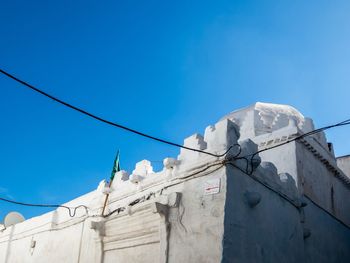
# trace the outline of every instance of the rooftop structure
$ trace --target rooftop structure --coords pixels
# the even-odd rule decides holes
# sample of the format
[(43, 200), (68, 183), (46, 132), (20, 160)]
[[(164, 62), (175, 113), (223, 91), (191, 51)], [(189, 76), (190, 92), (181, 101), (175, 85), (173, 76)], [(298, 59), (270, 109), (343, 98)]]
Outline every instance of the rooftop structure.
[[(245, 262), (350, 262), (350, 189), (349, 170), (350, 158), (335, 158), (332, 146), (322, 132), (260, 153), (250, 158), (253, 153), (282, 143), (314, 129), (312, 120), (305, 117), (291, 106), (262, 103), (256, 103), (250, 107), (230, 113), (214, 125), (206, 127), (204, 135), (195, 134), (183, 140), (185, 146), (213, 153), (217, 156), (181, 149), (178, 157), (164, 159), (162, 172), (154, 172), (150, 161), (144, 160), (139, 162), (130, 174), (126, 171), (118, 172), (110, 188), (106, 186), (106, 181), (101, 181), (96, 190), (64, 204), (69, 207), (78, 207), (75, 217), (70, 217), (67, 209), (62, 208), (9, 227), (0, 233), (0, 262)], [(106, 192), (110, 195), (105, 218), (100, 216)]]

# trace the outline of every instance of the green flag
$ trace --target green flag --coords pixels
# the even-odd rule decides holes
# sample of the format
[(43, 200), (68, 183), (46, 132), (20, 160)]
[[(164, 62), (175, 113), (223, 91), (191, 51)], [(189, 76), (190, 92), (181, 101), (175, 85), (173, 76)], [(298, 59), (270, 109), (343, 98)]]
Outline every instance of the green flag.
[(114, 161), (114, 165), (112, 171), (110, 179), (112, 181), (114, 178), (115, 174), (119, 171), (120, 171), (119, 153), (119, 149), (116, 156), (116, 157)]

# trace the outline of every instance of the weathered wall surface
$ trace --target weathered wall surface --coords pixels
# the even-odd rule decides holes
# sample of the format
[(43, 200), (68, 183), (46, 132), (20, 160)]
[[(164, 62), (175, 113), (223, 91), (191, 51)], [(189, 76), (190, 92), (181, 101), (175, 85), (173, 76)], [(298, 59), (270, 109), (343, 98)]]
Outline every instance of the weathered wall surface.
[[(222, 246), (221, 242), (223, 233), (224, 206), (226, 194), (225, 177), (224, 168), (208, 175), (181, 182), (177, 182), (163, 190), (161, 195), (143, 201), (131, 207), (127, 210), (103, 220), (93, 218), (81, 215), (81, 218), (70, 219), (66, 222), (65, 210), (60, 211), (63, 222), (53, 225), (52, 218), (57, 219), (57, 212), (44, 215), (45, 218), (33, 218), (34, 222), (27, 221), (9, 228), (1, 235), (0, 248), (1, 262), (48, 262), (48, 258), (52, 258), (52, 262), (202, 262), (220, 262), (222, 254)], [(154, 211), (154, 203), (161, 202), (166, 203), (165, 198), (172, 193), (181, 193), (178, 205), (174, 207), (164, 206), (168, 211)], [(205, 194), (207, 182), (214, 179), (220, 181), (219, 194)], [(91, 221), (102, 222), (102, 233), (91, 228)], [(146, 191), (147, 194), (157, 190), (152, 188)], [(35, 247), (31, 248), (31, 243), (35, 241)], [(37, 226), (40, 221), (42, 227)], [(211, 249), (204, 249), (209, 245)], [(97, 195), (94, 191), (91, 195)]]
[[(169, 252), (169, 263), (186, 262), (220, 262), (222, 255), (222, 240), (224, 229), (224, 210), (226, 194), (226, 182), (225, 169), (223, 168), (208, 176), (195, 179), (189, 181), (182, 186), (180, 184), (175, 191), (183, 192), (179, 209), (172, 209), (169, 216), (171, 225), (171, 230), (169, 242), (170, 247)], [(219, 180), (220, 184), (220, 192), (216, 194), (205, 194), (205, 189), (208, 187), (207, 182), (213, 180)]]
[[(350, 178), (345, 175), (342, 171), (350, 171), (350, 158), (346, 156), (335, 159), (333, 148), (327, 141), (324, 133), (320, 132), (311, 136), (306, 137), (260, 153), (261, 160), (271, 162), (276, 166), (278, 173), (289, 173), (294, 179), (300, 193), (306, 195), (319, 205), (342, 220), (350, 226), (350, 202), (344, 202), (344, 197), (349, 196), (350, 186)], [(314, 129), (312, 120), (304, 117), (293, 108), (285, 105), (273, 105), (261, 103), (256, 103), (254, 106), (238, 111), (231, 113), (227, 117), (240, 124), (240, 130), (244, 138), (248, 133), (254, 142), (258, 144), (260, 150), (262, 150), (282, 144)]]
[(296, 153), (298, 157), (297, 168), (298, 166), (298, 173), (302, 182), (302, 192), (319, 205), (342, 220), (347, 224), (350, 225), (350, 202), (344, 202), (344, 197), (349, 196), (350, 185), (346, 184), (344, 181), (337, 177), (337, 168), (334, 159), (328, 159), (328, 165), (322, 161), (322, 155), (317, 151), (314, 152), (307, 149), (304, 144), (298, 142)]
[[(39, 231), (34, 230), (30, 233), (22, 232), (18, 233), (16, 228), (19, 224), (10, 228), (8, 232), (8, 236), (2, 237), (0, 242), (0, 261), (3, 262), (19, 263), (26, 262), (41, 263), (48, 262), (48, 259), (52, 259), (53, 262), (78, 262), (79, 254), (80, 249), (79, 249), (81, 238), (82, 224), (74, 225), (57, 231), (48, 229)], [(31, 242), (36, 241), (35, 248), (31, 248)]]
[[(298, 188), (302, 185), (298, 171), (297, 166), (296, 143), (292, 142), (287, 145), (272, 149), (268, 151), (260, 153), (261, 160), (271, 162), (276, 166), (278, 173), (289, 173), (293, 178)], [(260, 141), (263, 138), (259, 138)], [(265, 141), (267, 140), (262, 140)]]
[[(227, 196), (225, 210), (225, 229), (223, 243), (223, 262), (246, 262), (250, 263), (269, 262), (288, 262), (327, 263), (332, 262), (345, 263), (350, 261), (350, 228), (307, 198), (302, 199), (306, 206), (301, 207), (301, 203), (294, 205), (283, 198), (272, 189), (290, 196), (286, 191), (287, 186), (277, 187), (273, 186), (273, 176), (279, 176), (272, 173), (263, 175), (270, 178), (264, 182), (269, 186), (268, 188), (245, 174), (232, 168), (227, 168)], [(262, 199), (255, 205), (250, 207), (248, 197), (249, 193), (254, 199), (257, 195)]]
[[(345, 175), (337, 168), (333, 152), (327, 145), (324, 135), (320, 134), (312, 138), (286, 144), (255, 156), (253, 160), (242, 158), (262, 149), (280, 144), (312, 129), (312, 122), (306, 119), (293, 108), (260, 103), (241, 112), (231, 113), (232, 121), (224, 118), (213, 126), (206, 127), (204, 136), (195, 134), (185, 139), (184, 146), (219, 154), (214, 156), (182, 149), (177, 159), (165, 158), (163, 171), (154, 172), (150, 162), (146, 160), (139, 162), (130, 176), (126, 171), (118, 171), (110, 189), (103, 180), (96, 190), (64, 204), (70, 207), (84, 205), (87, 209), (80, 207), (72, 219), (64, 208), (25, 221), (0, 232), (0, 262), (66, 262), (100, 263), (105, 262), (208, 262), (242, 262), (247, 263), (276, 262), (300, 263), (305, 262), (350, 262), (350, 194)], [(100, 215), (106, 192), (110, 194), (105, 218)], [(237, 146), (239, 127), (245, 133)]]
[[(221, 258), (221, 242), (224, 229), (223, 226), (224, 205), (225, 195), (224, 171), (220, 170), (207, 176), (193, 179), (187, 181), (170, 187), (163, 191), (165, 195), (169, 193), (181, 193), (181, 198), (178, 207), (169, 208), (167, 216), (168, 226), (157, 213), (153, 213), (149, 208), (139, 208), (143, 210), (128, 215), (113, 217), (106, 222), (106, 235), (103, 239), (105, 255), (105, 262), (166, 262), (160, 258), (163, 250), (164, 254), (168, 253), (167, 262), (219, 262)], [(218, 179), (221, 183), (221, 189), (219, 193), (214, 195), (204, 195), (207, 180)], [(167, 226), (169, 231), (168, 238), (165, 234)], [(164, 250), (167, 242), (168, 252)], [(202, 249), (210, 245), (210, 249)]]
[[(271, 188), (262, 189), (246, 174), (233, 170), (228, 172), (228, 176), (232, 173), (232, 177), (227, 180), (228, 193), (226, 201), (225, 215), (224, 262), (246, 262), (350, 262), (350, 243), (349, 239), (350, 211), (349, 193), (350, 182), (340, 170), (337, 165), (346, 173), (350, 170), (350, 161), (345, 159), (336, 161), (332, 147), (327, 142), (323, 132), (260, 153), (261, 161), (268, 161), (274, 164), (278, 173), (289, 173), (295, 181), (300, 200), (303, 194), (311, 198), (307, 207), (295, 207), (272, 191), (285, 189), (275, 184), (271, 174), (276, 173), (272, 170), (264, 174)], [(279, 106), (257, 103), (251, 107), (235, 112), (225, 116), (240, 125), (240, 132), (258, 144), (260, 150), (282, 144), (314, 129), (312, 120), (304, 117), (289, 106)], [(261, 195), (261, 203), (252, 208), (244, 204), (245, 190), (252, 188)], [(295, 226), (294, 233), (287, 238), (287, 233), (292, 231), (289, 226)], [(268, 200), (267, 206), (262, 200)], [(257, 170), (253, 175), (259, 174)], [(339, 223), (338, 219), (344, 223)]]
[(348, 177), (350, 178), (350, 155), (345, 156), (339, 157), (336, 159), (338, 167), (344, 172), (347, 176)]
[[(243, 262), (247, 263), (270, 262), (305, 262), (303, 250), (303, 234), (300, 219), (299, 210), (294, 206), (274, 192), (268, 189), (248, 176), (228, 166), (227, 171), (227, 195), (225, 211), (225, 230), (223, 244), (224, 248), (223, 253), (223, 262)], [(248, 203), (249, 194), (254, 195), (259, 195), (261, 199), (259, 203), (252, 207)], [(279, 176), (275, 174), (271, 176)]]
[(305, 262), (312, 263), (346, 263), (350, 261), (350, 229), (346, 226), (336, 220), (331, 216), (321, 209), (308, 199), (305, 199), (308, 205), (304, 208), (305, 214), (305, 225), (310, 231), (310, 236), (305, 239)]

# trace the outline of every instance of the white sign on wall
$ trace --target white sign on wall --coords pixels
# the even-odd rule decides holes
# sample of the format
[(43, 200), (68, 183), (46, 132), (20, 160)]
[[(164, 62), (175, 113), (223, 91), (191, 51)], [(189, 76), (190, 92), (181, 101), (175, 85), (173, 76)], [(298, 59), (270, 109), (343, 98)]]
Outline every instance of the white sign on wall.
[(204, 194), (207, 195), (216, 194), (220, 192), (220, 178), (214, 178), (216, 179), (211, 179), (206, 181), (204, 184)]

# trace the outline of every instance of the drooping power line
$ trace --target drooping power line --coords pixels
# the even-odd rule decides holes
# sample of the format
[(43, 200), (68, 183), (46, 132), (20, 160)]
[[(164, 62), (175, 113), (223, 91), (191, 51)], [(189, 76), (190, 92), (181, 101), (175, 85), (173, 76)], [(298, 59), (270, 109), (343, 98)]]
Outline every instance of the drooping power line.
[[(233, 147), (240, 147), (239, 143), (230, 146), (227, 151), (222, 154), (216, 154), (201, 150), (189, 147), (176, 143), (163, 139), (156, 137), (134, 129), (128, 127), (108, 120), (91, 113), (78, 107), (64, 101), (54, 96), (49, 94), (34, 86), (22, 80), (7, 72), (0, 68), (0, 73), (1, 73), (21, 84), (40, 94), (53, 100), (67, 107), (79, 112), (96, 120), (104, 123), (127, 131), (153, 140), (173, 146), (184, 149), (202, 153), (216, 157), (222, 157), (226, 155)], [(261, 150), (240, 158), (243, 158), (250, 156), (254, 156), (259, 153), (265, 151), (278, 147), (303, 138), (331, 128), (350, 124), (350, 119), (346, 120), (336, 124), (320, 128), (301, 135), (293, 139), (277, 145), (267, 148)]]
[(225, 153), (221, 154), (216, 154), (201, 150), (189, 147), (163, 139), (150, 135), (145, 133), (114, 122), (113, 122), (89, 112), (71, 104), (64, 101), (28, 83), (1, 69), (0, 68), (0, 73), (1, 73), (21, 84), (34, 91), (44, 96), (53, 100), (58, 103), (67, 107), (96, 120), (104, 123), (110, 125), (144, 137), (163, 143), (173, 146), (193, 151), (202, 153), (216, 157), (220, 157), (225, 156), (228, 151), (230, 151), (233, 146), (228, 149)]
[(84, 205), (80, 205), (73, 207), (69, 207), (64, 205), (52, 204), (38, 204), (26, 203), (12, 200), (5, 198), (0, 197), (0, 200), (5, 202), (23, 206), (37, 207), (56, 208), (64, 208), (68, 210), (69, 214), (70, 217), (74, 217), (78, 208), (83, 208), (87, 211), (88, 207)]
[[(246, 161), (247, 167), (246, 165), (246, 170), (240, 170), (243, 172), (250, 175), (253, 173), (254, 169), (254, 163), (253, 161), (255, 156), (262, 152), (268, 151), (272, 149), (277, 148), (290, 143), (304, 138), (318, 133), (335, 127), (350, 125), (350, 119), (348, 119), (341, 122), (331, 125), (319, 128), (306, 133), (300, 135), (296, 137), (276, 145), (262, 149), (250, 154), (248, 154), (244, 156), (237, 157), (234, 159), (242, 159)], [(249, 162), (248, 157), (250, 157), (250, 161)], [(250, 165), (250, 169), (248, 168)]]
[[(144, 133), (119, 124), (105, 119), (84, 110), (68, 103), (45, 92), (18, 78), (1, 69), (0, 68), (0, 73), (1, 73), (23, 85), (67, 107), (77, 111), (96, 120), (121, 129), (125, 130), (144, 137), (170, 145), (188, 150), (202, 153), (216, 157), (222, 157), (229, 153), (230, 150), (234, 147), (238, 147), (239, 153), (234, 156), (229, 156), (230, 161), (238, 159), (243, 159), (247, 161), (247, 166), (246, 170), (240, 169), (243, 172), (249, 175), (251, 175), (254, 171), (252, 159), (258, 154), (262, 152), (270, 150), (301, 139), (331, 128), (348, 125), (350, 124), (350, 119), (340, 122), (336, 124), (327, 126), (311, 131), (279, 144), (258, 151), (254, 153), (243, 156), (237, 156), (241, 153), (241, 149), (239, 144), (235, 144), (230, 146), (226, 152), (220, 155), (197, 149), (188, 147), (166, 140), (155, 137)], [(49, 207), (56, 208), (60, 207), (68, 209), (70, 216), (74, 216), (78, 208), (83, 207), (87, 210), (87, 206), (81, 205), (74, 207), (70, 207), (62, 205), (52, 204), (37, 204), (25, 203), (7, 199), (0, 197), (0, 200), (14, 204), (26, 206), (39, 207)], [(248, 169), (250, 163), (252, 169)], [(248, 157), (250, 157), (250, 161), (249, 163)]]
[[(343, 121), (336, 124), (323, 127), (309, 132), (296, 137), (280, 144), (267, 148), (258, 151), (254, 153), (243, 156), (239, 156), (241, 152), (241, 147), (239, 146), (239, 150), (237, 154), (233, 156), (229, 156), (226, 160), (224, 160), (222, 164), (230, 164), (244, 173), (251, 176), (254, 171), (253, 160), (256, 155), (262, 152), (270, 150), (287, 144), (312, 135), (328, 129), (341, 126), (350, 125), (350, 119)], [(72, 218), (75, 214), (77, 209), (81, 207), (87, 208), (85, 205), (81, 205), (74, 207), (70, 207), (62, 205), (52, 204), (39, 204), (25, 203), (7, 199), (0, 197), (0, 201), (4, 201), (10, 203), (24, 206), (41, 207), (47, 207), (56, 208), (60, 207), (68, 209), (70, 215)], [(242, 169), (231, 161), (243, 159), (247, 162), (246, 169)], [(199, 172), (205, 171), (212, 166), (212, 165), (209, 165)], [(248, 157), (251, 157), (249, 162)], [(219, 164), (214, 164), (215, 166)], [(249, 168), (249, 163), (251, 167)], [(70, 211), (73, 210), (73, 214), (72, 211)]]

